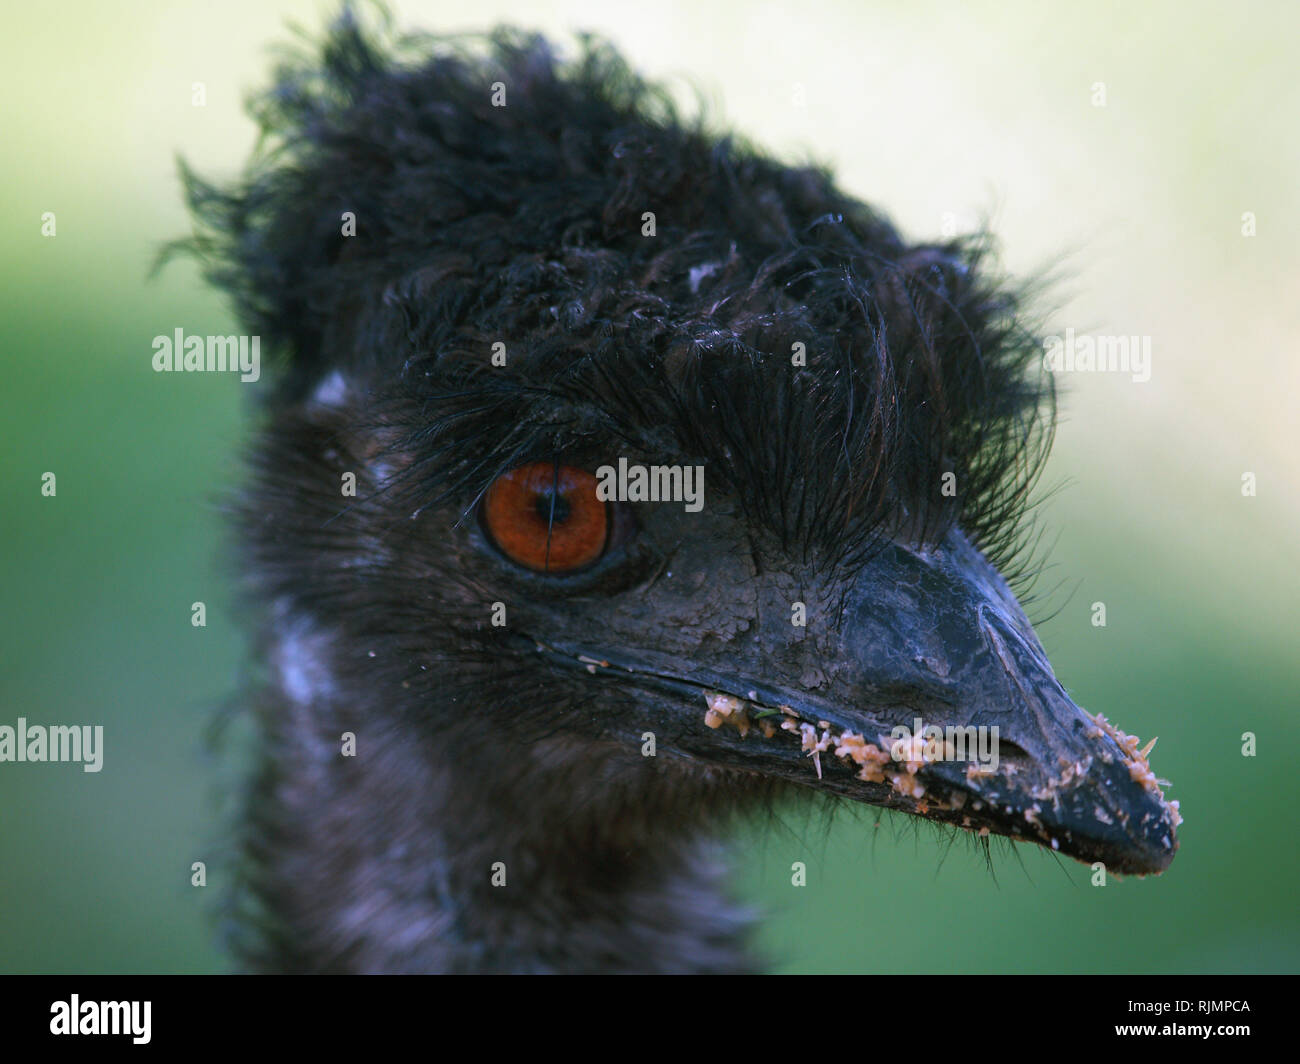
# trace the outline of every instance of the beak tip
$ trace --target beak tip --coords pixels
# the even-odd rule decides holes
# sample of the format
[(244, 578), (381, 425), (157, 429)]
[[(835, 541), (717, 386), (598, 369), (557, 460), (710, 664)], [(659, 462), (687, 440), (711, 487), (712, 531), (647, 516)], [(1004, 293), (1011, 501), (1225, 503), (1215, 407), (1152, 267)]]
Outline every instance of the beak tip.
[(1071, 842), (1071, 855), (1090, 864), (1101, 863), (1108, 871), (1136, 875), (1159, 874), (1170, 866), (1180, 846), (1176, 829), (1181, 819), (1176, 805), (1165, 800), (1162, 792), (1133, 787), (1133, 782), (1125, 780), (1127, 787), (1117, 787), (1118, 779), (1104, 776), (1082, 787), (1061, 818), (1060, 826)]

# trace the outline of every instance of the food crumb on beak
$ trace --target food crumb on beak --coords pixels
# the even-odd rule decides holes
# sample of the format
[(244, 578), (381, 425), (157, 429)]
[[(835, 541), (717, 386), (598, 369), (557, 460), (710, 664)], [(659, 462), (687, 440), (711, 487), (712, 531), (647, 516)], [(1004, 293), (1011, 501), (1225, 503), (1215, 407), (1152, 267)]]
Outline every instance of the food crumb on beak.
[(865, 782), (880, 783), (891, 782), (884, 772), (883, 766), (892, 760), (885, 750), (869, 742), (861, 735), (846, 731), (841, 734), (834, 752), (837, 757), (854, 761), (859, 767), (858, 778)]
[(919, 800), (926, 793), (926, 788), (909, 772), (903, 773), (892, 773), (888, 774), (889, 781), (894, 790), (903, 795)]
[(1154, 738), (1144, 747), (1140, 748), (1140, 739), (1135, 735), (1129, 735), (1112, 724), (1101, 714), (1091, 715), (1084, 713), (1096, 724), (1095, 738), (1104, 734), (1110, 736), (1122, 750), (1125, 763), (1133, 780), (1141, 784), (1146, 791), (1156, 796), (1169, 811), (1173, 828), (1179, 826), (1183, 820), (1179, 807), (1179, 801), (1166, 801), (1161, 785), (1169, 786), (1169, 781), (1158, 778), (1151, 769), (1148, 758), (1158, 739)]
[(811, 754), (814, 762), (819, 780), (823, 778), (820, 757), (820, 753), (829, 749), (832, 742), (828, 722), (818, 722), (823, 726), (822, 735), (818, 737), (816, 728), (807, 722), (799, 725), (803, 750)]
[(740, 699), (720, 692), (709, 691), (704, 694), (708, 708), (705, 717), (705, 722), (708, 727), (715, 729), (719, 728), (725, 723), (734, 726), (742, 737), (747, 736), (750, 726), (750, 720), (744, 704)]
[[(780, 730), (800, 735), (802, 751), (811, 756), (818, 779), (824, 778), (820, 754), (830, 751), (841, 760), (853, 762), (858, 768), (858, 778), (867, 783), (887, 784), (899, 795), (917, 803), (917, 812), (926, 816), (933, 808), (959, 812), (967, 805), (967, 796), (955, 789), (947, 800), (922, 800), (928, 790), (916, 774), (933, 760), (950, 753), (947, 743), (932, 750), (922, 735), (894, 743), (882, 734), (878, 745), (847, 729), (836, 736), (829, 721), (819, 719), (816, 724), (801, 720), (798, 712), (788, 705), (780, 705), (777, 711), (758, 707), (754, 717), (743, 699), (717, 691), (706, 691), (705, 725), (716, 730), (725, 724), (735, 728), (742, 738), (747, 736), (753, 723), (768, 740)], [(1161, 786), (1169, 783), (1155, 776), (1147, 759), (1156, 743), (1155, 738), (1142, 747), (1138, 738), (1127, 734), (1108, 722), (1104, 716), (1085, 714), (1094, 726), (1088, 731), (1093, 738), (1111, 737), (1119, 747), (1132, 778), (1157, 796), (1168, 811), (1171, 826), (1176, 827), (1183, 822), (1178, 801), (1166, 801)], [(1057, 790), (1086, 775), (1091, 759), (1071, 763), (1062, 758), (1062, 772), (1031, 792), (1035, 800), (1055, 800)], [(1043, 807), (1035, 803), (1022, 816), (1056, 850), (1060, 842), (1046, 836), (1039, 818)], [(967, 765), (965, 776), (971, 784), (996, 774), (997, 770), (976, 762)], [(984, 804), (977, 799), (970, 802), (972, 810), (979, 812)], [(963, 815), (960, 826), (971, 828), (970, 818)], [(904, 771), (886, 771), (889, 764), (899, 765)], [(1010, 775), (1016, 766), (1007, 762), (1005, 770)], [(981, 836), (990, 835), (988, 827), (978, 829)], [(1099, 807), (1098, 818), (1110, 822)], [(1103, 760), (1112, 760), (1104, 751)]]

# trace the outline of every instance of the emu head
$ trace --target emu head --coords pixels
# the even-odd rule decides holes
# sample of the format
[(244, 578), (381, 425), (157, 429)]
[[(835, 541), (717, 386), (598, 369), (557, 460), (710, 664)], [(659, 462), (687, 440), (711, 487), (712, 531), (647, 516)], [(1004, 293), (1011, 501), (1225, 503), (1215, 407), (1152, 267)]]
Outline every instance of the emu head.
[(576, 62), (559, 63), (543, 40), (498, 32), (485, 53), (443, 45), (414, 57), (382, 48), (345, 19), (316, 67), (290, 64), (259, 108), (270, 144), (233, 189), (187, 178), (201, 226), (193, 244), (280, 364), (244, 520), (257, 589), (280, 627), (281, 685), (296, 705), (353, 706), (359, 726), (460, 763), (485, 804), (516, 777), (536, 789), (551, 771), (578, 795), (613, 794), (635, 777), (637, 803), (672, 793), (739, 801), (774, 786), (809, 789), (1044, 846), (1122, 872), (1160, 872), (1174, 856), (1176, 815), (1134, 740), (1071, 702), (1003, 575), (1023, 545), (1023, 511), (1050, 441), (1054, 399), (1016, 289), (990, 274), (981, 241), (912, 244), (818, 169), (786, 167), (676, 116), (660, 91), (638, 80), (607, 46), (588, 41)]

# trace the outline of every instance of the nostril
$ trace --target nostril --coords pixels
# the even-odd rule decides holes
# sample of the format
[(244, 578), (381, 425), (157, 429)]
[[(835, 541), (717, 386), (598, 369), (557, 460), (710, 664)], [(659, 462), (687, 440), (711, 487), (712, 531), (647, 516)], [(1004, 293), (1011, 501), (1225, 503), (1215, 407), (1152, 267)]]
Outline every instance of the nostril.
[(1008, 772), (1027, 770), (1035, 766), (1035, 761), (1024, 748), (1013, 742), (999, 737), (993, 747), (996, 754), (998, 765)]
[(960, 759), (967, 761), (966, 774), (969, 781), (973, 782), (982, 777), (990, 777), (998, 774), (1009, 775), (1031, 771), (1037, 762), (1025, 749), (1016, 743), (997, 736), (990, 736), (990, 743), (966, 751), (966, 756)]
[(1015, 763), (1032, 764), (1032, 759), (1027, 751), (1017, 744), (999, 737), (995, 743), (1001, 760)]

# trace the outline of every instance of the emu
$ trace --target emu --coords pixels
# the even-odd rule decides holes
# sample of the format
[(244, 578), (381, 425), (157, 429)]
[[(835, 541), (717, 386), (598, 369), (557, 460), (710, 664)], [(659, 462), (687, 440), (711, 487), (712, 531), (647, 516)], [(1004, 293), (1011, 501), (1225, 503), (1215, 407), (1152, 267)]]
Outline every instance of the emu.
[[(474, 40), (400, 36), (343, 15), (317, 53), (288, 58), (254, 108), (264, 139), (242, 176), (223, 184), (183, 171), (196, 228), (185, 244), (268, 353), (259, 431), (237, 525), (265, 664), (254, 706), (262, 755), (246, 799), (238, 908), (250, 967), (305, 972), (733, 972), (750, 970), (747, 913), (730, 898), (710, 845), (732, 819), (797, 794), (871, 804), (976, 833), (1033, 842), (1115, 872), (1156, 873), (1173, 859), (1178, 818), (1135, 739), (1073, 705), (1007, 582), (1024, 576), (1028, 500), (1049, 448), (1056, 404), (1022, 288), (997, 274), (984, 237), (909, 244), (884, 216), (840, 191), (823, 168), (786, 165), (680, 111), (604, 42), (586, 36), (567, 60), (540, 36), (504, 29)], [(621, 465), (700, 467), (704, 506), (598, 498), (594, 470)], [(961, 760), (919, 723), (995, 739), (997, 764)]]

